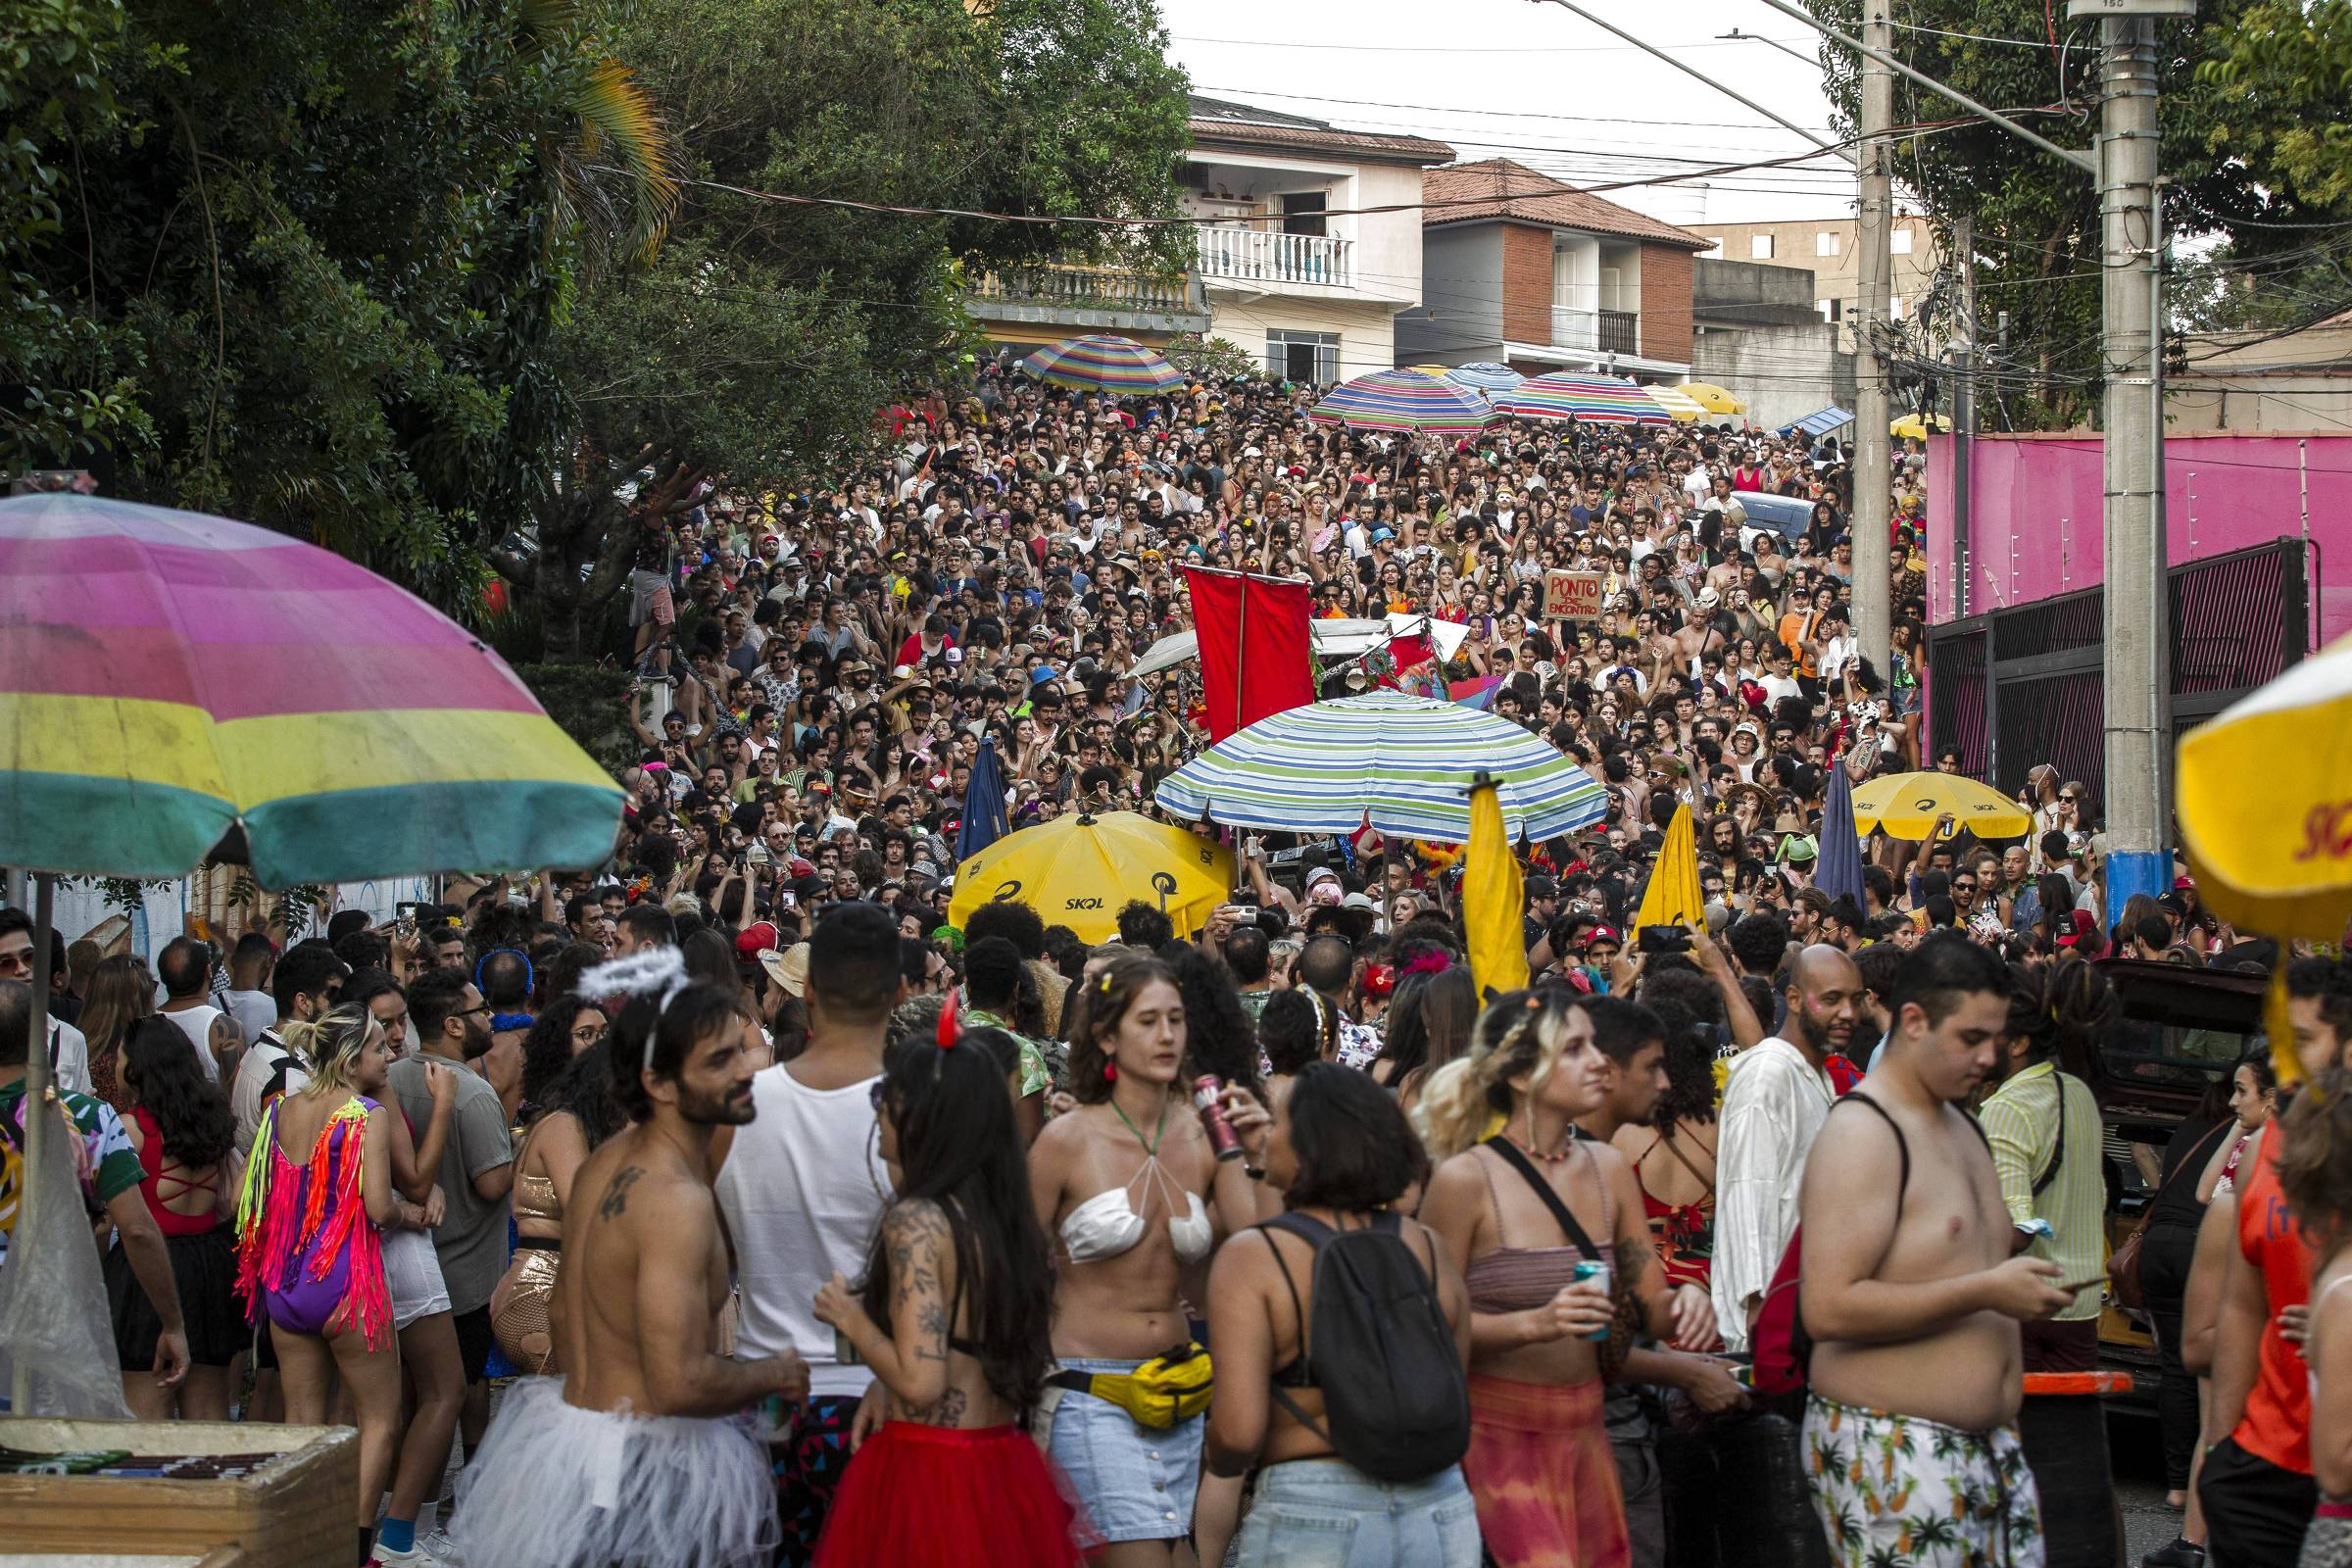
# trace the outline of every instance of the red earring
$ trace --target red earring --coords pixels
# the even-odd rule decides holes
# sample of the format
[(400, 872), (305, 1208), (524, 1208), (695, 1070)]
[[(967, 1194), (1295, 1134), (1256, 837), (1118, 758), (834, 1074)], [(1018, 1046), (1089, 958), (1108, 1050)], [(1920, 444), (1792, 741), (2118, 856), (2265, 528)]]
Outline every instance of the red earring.
[(1106, 1083), (1114, 1083), (1118, 1076), (1115, 1061), (1106, 1061), (1103, 1068), (1103, 1078)]

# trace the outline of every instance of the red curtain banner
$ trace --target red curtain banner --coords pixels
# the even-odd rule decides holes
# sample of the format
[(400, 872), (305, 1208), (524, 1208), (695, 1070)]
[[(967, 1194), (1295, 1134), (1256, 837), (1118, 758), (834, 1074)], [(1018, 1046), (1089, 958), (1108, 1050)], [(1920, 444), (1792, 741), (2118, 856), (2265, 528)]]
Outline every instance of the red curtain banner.
[(1186, 567), (1199, 649), (1206, 722), (1212, 741), (1219, 741), (1255, 720), (1314, 701), (1315, 685), (1309, 631), (1312, 593), (1307, 582)]

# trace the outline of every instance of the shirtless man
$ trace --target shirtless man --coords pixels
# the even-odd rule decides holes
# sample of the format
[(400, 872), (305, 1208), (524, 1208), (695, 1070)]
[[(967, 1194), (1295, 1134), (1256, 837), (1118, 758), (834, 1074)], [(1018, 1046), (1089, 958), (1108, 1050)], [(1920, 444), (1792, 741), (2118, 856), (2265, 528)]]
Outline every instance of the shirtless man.
[(1686, 611), (1686, 624), (1671, 634), (1671, 640), (1679, 653), (1681, 667), (1695, 674), (1702, 655), (1711, 652), (1722, 653), (1725, 647), (1723, 635), (1712, 624), (1720, 603), (1720, 594), (1713, 586), (1701, 590)]
[(674, 948), (591, 970), (580, 983), (584, 995), (635, 993), (610, 1035), (615, 1092), (633, 1124), (599, 1148), (574, 1176), (550, 1321), (564, 1377), (521, 1380), (512, 1388), (466, 1480), (450, 1531), (469, 1562), (564, 1565), (766, 1563), (776, 1544), (774, 1494), (765, 1452), (750, 1424), (728, 1419), (774, 1396), (791, 1405), (807, 1396), (808, 1369), (796, 1353), (739, 1362), (718, 1354), (715, 1323), (728, 1292), (728, 1261), (709, 1176), (714, 1133), (752, 1120), (752, 1060), (744, 1054), (732, 998), (714, 986), (688, 983)]
[(1956, 933), (1931, 935), (1903, 958), (1891, 988), (1892, 1034), (1876, 1070), (1838, 1104), (1864, 1103), (1827, 1121), (1813, 1146), (1800, 1198), (1804, 1257), (1800, 1311), (1815, 1344), (1804, 1428), (1812, 1494), (1836, 1561), (1853, 1566), (1895, 1557), (1930, 1568), (1975, 1561), (1996, 1568), (2037, 1568), (2044, 1558), (2036, 1492), (2015, 1425), (2023, 1394), (2019, 1321), (2047, 1318), (2073, 1300), (2058, 1285), (2057, 1264), (2010, 1251), (2010, 1221), (1984, 1137), (1962, 1107), (1994, 1064), (2006, 1019), (2007, 978), (2000, 960)]

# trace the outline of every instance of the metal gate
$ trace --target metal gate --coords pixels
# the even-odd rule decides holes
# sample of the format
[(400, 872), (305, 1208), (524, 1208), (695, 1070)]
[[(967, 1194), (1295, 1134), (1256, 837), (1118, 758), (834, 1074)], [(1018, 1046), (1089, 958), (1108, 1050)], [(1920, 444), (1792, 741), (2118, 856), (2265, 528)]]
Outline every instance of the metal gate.
[[(1961, 747), (1964, 770), (2013, 795), (2036, 763), (2051, 761), (2064, 778), (2083, 781), (2096, 799), (2104, 799), (2103, 589), (2093, 588), (1934, 626), (1928, 634), (1928, 743)], [(2285, 540), (2172, 567), (2168, 575), (2173, 725), (2176, 738), (2283, 671), (2307, 653), (2306, 568), (2302, 542)]]

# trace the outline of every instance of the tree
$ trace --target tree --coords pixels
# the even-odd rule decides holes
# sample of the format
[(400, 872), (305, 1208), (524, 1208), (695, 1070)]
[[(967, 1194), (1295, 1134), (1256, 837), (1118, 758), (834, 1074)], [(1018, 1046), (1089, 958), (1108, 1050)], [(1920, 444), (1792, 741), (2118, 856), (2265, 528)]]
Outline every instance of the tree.
[[(1896, 122), (1917, 128), (1895, 142), (1895, 175), (1938, 223), (1948, 254), (1952, 220), (1967, 215), (1975, 223), (1980, 322), (1987, 338), (2000, 314), (2009, 317), (2006, 353), (1993, 356), (1978, 390), (1985, 421), (2050, 429), (2086, 423), (2095, 416), (2104, 380), (2099, 358), (2101, 249), (2097, 189), (2088, 175), (1907, 81), (1897, 81)], [(2305, 113), (2272, 110), (2264, 99), (2273, 76), (2318, 52), (2254, 45), (2290, 0), (2204, 0), (2197, 20), (2159, 22), (2160, 127), (2167, 233), (2223, 238), (2240, 282), (2292, 277), (2331, 245), (2339, 256), (2352, 231), (2352, 204), (2295, 172), (2289, 122), (2341, 120), (2343, 97), (2336, 87), (2315, 83), (2304, 92)], [(2089, 148), (2097, 127), (2098, 30), (2093, 24), (2070, 25), (2038, 0), (1919, 0), (1902, 11), (1894, 52), (1917, 70), (2028, 122), (2062, 145)], [(1859, 77), (1850, 52), (1826, 42), (1821, 54), (1841, 131), (1857, 123)], [(1808, 0), (1814, 14), (1849, 31), (1860, 30), (1861, 0)], [(2167, 298), (2197, 305), (2230, 295), (2200, 279)], [(1912, 373), (1934, 373), (1916, 336), (1905, 344)], [(1953, 293), (1948, 276), (1934, 305), (1948, 314)], [(2342, 10), (2343, 0), (2325, 0), (2318, 10)]]
[(812, 197), (906, 208), (1120, 217), (1174, 211), (1173, 173), (1186, 140), (1184, 76), (1164, 60), (1165, 37), (1151, 0), (1004, 0), (975, 14), (957, 0), (643, 0), (614, 15), (611, 37), (683, 144), (694, 172), (664, 247), (653, 264), (592, 278), (553, 346), (577, 416), (535, 512), (537, 552), (495, 550), (491, 561), (539, 611), (550, 659), (579, 658), (598, 643), (644, 530), (693, 503), (699, 481), (719, 474), (746, 490), (802, 490), (874, 437), (875, 413), (894, 397), (968, 366), (977, 343), (957, 286), (962, 270), (1056, 255), (1103, 258), (1124, 250), (1152, 266), (1181, 255), (1182, 234), (895, 213), (771, 199)]

